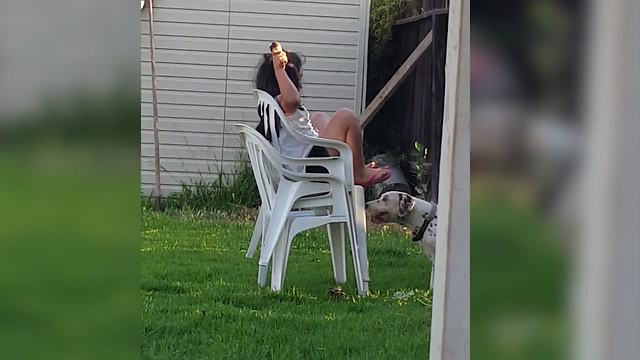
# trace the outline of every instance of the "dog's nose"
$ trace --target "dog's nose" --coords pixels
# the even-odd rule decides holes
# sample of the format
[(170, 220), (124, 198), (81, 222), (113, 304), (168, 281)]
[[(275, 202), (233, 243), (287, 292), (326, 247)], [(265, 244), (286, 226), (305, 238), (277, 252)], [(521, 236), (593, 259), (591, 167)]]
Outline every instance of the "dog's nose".
[(368, 207), (368, 203), (365, 203), (365, 211)]

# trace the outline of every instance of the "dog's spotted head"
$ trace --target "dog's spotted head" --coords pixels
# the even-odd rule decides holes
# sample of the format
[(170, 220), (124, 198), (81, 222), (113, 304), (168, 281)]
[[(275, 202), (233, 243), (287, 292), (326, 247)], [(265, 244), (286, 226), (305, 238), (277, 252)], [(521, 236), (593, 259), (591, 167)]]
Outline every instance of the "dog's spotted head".
[(383, 194), (379, 199), (368, 202), (365, 205), (366, 212), (372, 223), (378, 224), (383, 223), (397, 223), (409, 213), (415, 206), (415, 199), (407, 193), (395, 191), (390, 191)]

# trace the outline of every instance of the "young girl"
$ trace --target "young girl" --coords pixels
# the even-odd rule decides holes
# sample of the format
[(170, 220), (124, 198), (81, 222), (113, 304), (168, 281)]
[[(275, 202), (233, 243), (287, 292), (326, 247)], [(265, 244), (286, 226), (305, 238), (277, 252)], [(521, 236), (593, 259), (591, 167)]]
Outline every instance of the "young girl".
[[(301, 57), (293, 52), (283, 50), (278, 42), (274, 42), (271, 47), (271, 54), (263, 54), (263, 59), (258, 68), (255, 84), (257, 89), (267, 92), (276, 99), (286, 116), (286, 121), (290, 121), (294, 129), (306, 135), (341, 141), (349, 145), (353, 153), (354, 175), (355, 184), (364, 186), (368, 186), (385, 181), (391, 174), (387, 168), (377, 169), (373, 163), (365, 164), (362, 145), (363, 137), (359, 119), (355, 113), (348, 109), (340, 109), (332, 116), (319, 112), (311, 114), (301, 105), (300, 91), (302, 87), (301, 82), (303, 73)], [(286, 128), (278, 127), (277, 134), (282, 154), (292, 158), (332, 156), (338, 155), (337, 150), (308, 146), (287, 133)], [(257, 128), (270, 142), (273, 135), (265, 125), (262, 117)]]

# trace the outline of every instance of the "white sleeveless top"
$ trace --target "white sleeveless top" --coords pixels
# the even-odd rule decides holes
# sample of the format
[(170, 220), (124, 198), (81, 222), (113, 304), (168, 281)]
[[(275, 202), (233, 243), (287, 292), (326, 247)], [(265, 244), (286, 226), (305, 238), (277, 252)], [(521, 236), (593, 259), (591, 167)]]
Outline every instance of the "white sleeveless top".
[[(279, 132), (279, 139), (280, 151), (282, 155), (293, 158), (306, 158), (308, 155), (313, 145), (307, 144), (300, 141), (290, 134), (288, 130), (283, 126)], [(288, 121), (294, 130), (305, 135), (315, 137), (319, 136), (318, 132), (311, 122), (309, 113), (304, 106), (300, 106), (297, 110), (284, 121)]]

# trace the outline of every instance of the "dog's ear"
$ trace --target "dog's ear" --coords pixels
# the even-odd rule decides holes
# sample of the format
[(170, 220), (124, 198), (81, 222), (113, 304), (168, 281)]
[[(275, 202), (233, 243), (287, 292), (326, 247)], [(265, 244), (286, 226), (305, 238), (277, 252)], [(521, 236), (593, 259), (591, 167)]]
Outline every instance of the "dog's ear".
[(400, 193), (399, 196), (399, 204), (398, 217), (402, 218), (402, 217), (406, 216), (409, 212), (413, 210), (416, 204), (415, 201), (412, 196), (409, 195), (404, 193)]

